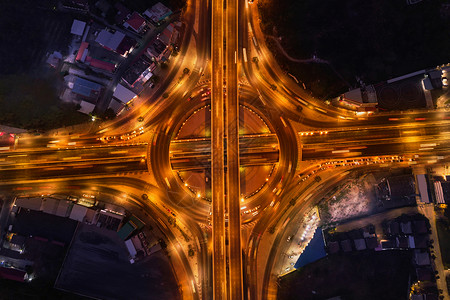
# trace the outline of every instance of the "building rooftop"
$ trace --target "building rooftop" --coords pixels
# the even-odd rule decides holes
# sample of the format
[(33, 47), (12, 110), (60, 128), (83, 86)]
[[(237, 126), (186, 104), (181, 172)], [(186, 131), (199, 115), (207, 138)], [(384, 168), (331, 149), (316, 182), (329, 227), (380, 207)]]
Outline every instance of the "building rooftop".
[(146, 24), (146, 22), (144, 18), (138, 13), (137, 12), (133, 12), (131, 16), (129, 18), (124, 24), (125, 27), (130, 27), (135, 31), (139, 33)]
[(85, 28), (86, 24), (85, 22), (81, 21), (75, 19), (73, 22), (71, 29), (71, 34), (78, 35), (78, 36), (82, 36)]
[(122, 85), (120, 84), (118, 84), (113, 94), (113, 96), (122, 102), (126, 103), (132, 99), (137, 96), (136, 94)]
[(119, 31), (112, 33), (104, 29), (98, 34), (98, 35), (95, 41), (101, 45), (109, 50), (114, 51), (116, 51), (119, 46), (125, 37), (125, 34)]
[(77, 94), (90, 98), (97, 99), (101, 91), (102, 87), (103, 86), (99, 84), (79, 77), (76, 77), (72, 91)]
[(144, 13), (144, 14), (150, 21), (156, 25), (159, 25), (160, 21), (161, 21), (168, 16), (172, 15), (172, 11), (161, 3), (162, 2), (159, 2), (154, 5), (153, 5), (151, 9), (147, 9)]

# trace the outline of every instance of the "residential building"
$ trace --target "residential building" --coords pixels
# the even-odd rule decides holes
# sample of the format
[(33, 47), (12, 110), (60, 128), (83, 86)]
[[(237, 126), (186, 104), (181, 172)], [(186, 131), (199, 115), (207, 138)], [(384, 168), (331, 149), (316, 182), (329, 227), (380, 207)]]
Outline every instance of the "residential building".
[(154, 5), (153, 5), (151, 9), (148, 9), (143, 13), (149, 20), (153, 25), (158, 26), (162, 24), (164, 19), (171, 15), (172, 11), (160, 2), (159, 2)]
[(72, 92), (76, 94), (81, 96), (87, 100), (90, 100), (94, 102), (98, 99), (100, 95), (103, 90), (103, 86), (97, 83), (78, 77), (75, 76), (75, 80), (73, 83)]
[(138, 96), (133, 92), (122, 85), (120, 84), (118, 84), (115, 89), (113, 94), (113, 98), (114, 97), (124, 103), (126, 103)]
[(127, 36), (123, 33), (119, 31), (116, 31), (113, 33), (104, 29), (98, 34), (98, 35), (95, 41), (101, 45), (106, 49), (117, 53), (123, 56), (127, 56), (133, 49), (136, 44), (135, 40)]
[(82, 112), (80, 113), (88, 114), (92, 113), (95, 108), (95, 105), (86, 101), (83, 101), (83, 99), (80, 103), (80, 109), (78, 111)]
[(75, 19), (73, 22), (71, 29), (71, 34), (73, 34), (80, 37), (83, 36), (84, 31), (86, 26), (86, 23), (82, 21)]
[(101, 45), (105, 48), (111, 51), (116, 51), (123, 40), (125, 38), (125, 34), (119, 31), (115, 31), (113, 34), (105, 29), (103, 29), (98, 35), (95, 41)]
[(122, 25), (126, 28), (130, 28), (136, 32), (137, 33), (141, 33), (144, 29), (146, 25), (146, 21), (145, 20), (139, 13), (135, 12), (133, 12), (126, 22)]
[(150, 67), (152, 62), (144, 56), (143, 55), (139, 57), (139, 58), (134, 64), (129, 67), (123, 75), (122, 78), (130, 87), (133, 87), (140, 77), (145, 70)]

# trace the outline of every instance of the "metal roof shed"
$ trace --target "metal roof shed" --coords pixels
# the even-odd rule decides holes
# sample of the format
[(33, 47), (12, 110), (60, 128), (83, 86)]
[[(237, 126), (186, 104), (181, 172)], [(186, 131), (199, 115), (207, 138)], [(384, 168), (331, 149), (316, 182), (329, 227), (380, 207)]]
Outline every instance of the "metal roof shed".
[(123, 86), (124, 85), (118, 84), (114, 92), (113, 97), (114, 97), (123, 102), (126, 103), (132, 99), (137, 96), (135, 93), (128, 89)]
[(75, 19), (73, 22), (71, 29), (71, 34), (76, 34), (74, 35), (82, 36), (85, 28), (86, 24), (85, 22), (81, 21)]
[(72, 210), (69, 217), (71, 219), (82, 222), (84, 218), (86, 215), (88, 208), (80, 205), (75, 204), (72, 208)]

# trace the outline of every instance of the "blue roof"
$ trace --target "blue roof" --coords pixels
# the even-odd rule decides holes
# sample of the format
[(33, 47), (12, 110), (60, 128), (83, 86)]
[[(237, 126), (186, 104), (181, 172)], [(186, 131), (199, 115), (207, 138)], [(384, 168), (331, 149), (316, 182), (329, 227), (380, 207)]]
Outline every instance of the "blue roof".
[(316, 230), (312, 239), (308, 245), (300, 256), (295, 265), (294, 268), (298, 269), (308, 264), (316, 261), (326, 256), (325, 246), (321, 228), (319, 226)]
[(99, 92), (102, 86), (101, 85), (94, 82), (89, 81), (82, 78), (77, 77), (77, 78), (74, 83), (74, 85), (72, 91), (75, 93), (88, 97), (92, 97), (92, 92)]

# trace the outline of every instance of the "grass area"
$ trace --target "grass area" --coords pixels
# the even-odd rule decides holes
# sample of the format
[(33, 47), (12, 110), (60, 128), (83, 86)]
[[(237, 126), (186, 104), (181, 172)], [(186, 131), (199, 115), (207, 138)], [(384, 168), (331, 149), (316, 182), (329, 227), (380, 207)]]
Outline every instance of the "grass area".
[(438, 219), (436, 223), (439, 242), (442, 258), (443, 264), (446, 269), (450, 268), (450, 227), (449, 223), (445, 220), (441, 219)]
[(29, 283), (21, 283), (13, 281), (8, 280), (0, 279), (0, 289), (1, 299), (39, 299), (58, 300), (62, 299), (69, 300), (87, 300), (93, 298), (89, 298), (65, 292), (55, 289), (52, 285), (44, 286), (37, 284), (33, 281)]
[(45, 130), (78, 124), (89, 120), (88, 116), (78, 112), (76, 106), (72, 104), (63, 103), (57, 98), (55, 84), (59, 79), (56, 75), (42, 78), (37, 78), (25, 75), (12, 75), (0, 77), (0, 124), (29, 129)]
[(368, 300), (375, 299), (394, 300), (407, 299), (408, 283), (409, 276), (412, 271), (411, 258), (411, 253), (404, 251), (384, 251), (380, 252), (357, 252), (344, 255), (333, 255), (306, 266), (283, 277), (280, 282), (277, 298), (281, 300), (300, 299), (304, 300), (315, 299), (327, 299), (336, 296), (340, 296), (344, 299), (353, 300), (363, 299)]
[[(374, 0), (366, 1), (352, 0), (343, 2), (334, 0), (317, 1), (313, 0), (290, 0), (282, 1), (260, 0), (258, 4), (262, 20), (263, 31), (267, 34), (282, 38), (281, 43), (284, 49), (293, 57), (300, 59), (310, 58), (314, 55), (331, 63), (331, 65), (344, 80), (332, 72), (325, 74), (324, 67), (318, 64), (303, 64), (290, 62), (280, 54), (276, 55), (281, 64), (302, 81), (319, 97), (327, 97), (338, 94), (347, 88), (346, 82), (353, 86), (357, 84), (356, 77), (361, 78), (366, 84), (374, 83), (439, 64), (448, 62), (450, 58), (450, 41), (447, 37), (450, 33), (449, 20), (440, 17), (441, 1), (426, 1), (413, 5), (407, 5), (406, 1)], [(335, 85), (326, 86), (329, 80), (335, 80)]]

